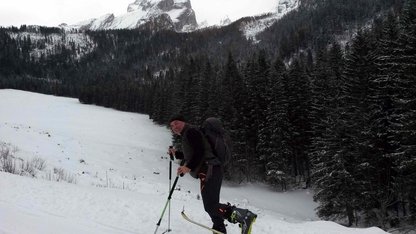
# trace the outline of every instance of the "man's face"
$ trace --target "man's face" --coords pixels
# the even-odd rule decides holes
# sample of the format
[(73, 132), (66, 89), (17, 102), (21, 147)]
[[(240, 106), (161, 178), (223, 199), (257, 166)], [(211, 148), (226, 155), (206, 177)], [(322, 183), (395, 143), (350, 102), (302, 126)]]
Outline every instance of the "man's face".
[(170, 127), (173, 132), (178, 135), (180, 135), (185, 124), (183, 121), (175, 120), (170, 123)]

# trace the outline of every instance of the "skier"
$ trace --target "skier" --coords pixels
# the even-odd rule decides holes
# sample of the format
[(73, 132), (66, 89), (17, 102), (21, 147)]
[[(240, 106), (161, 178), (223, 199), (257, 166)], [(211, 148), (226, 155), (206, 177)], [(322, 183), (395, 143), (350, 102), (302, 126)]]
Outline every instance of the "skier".
[(200, 180), (200, 186), (201, 194), (205, 211), (209, 214), (213, 223), (213, 229), (226, 234), (226, 228), (224, 224), (224, 218), (233, 223), (239, 223), (242, 230), (242, 234), (247, 234), (251, 233), (251, 227), (258, 215), (246, 209), (241, 209), (229, 204), (223, 204), (219, 203), (220, 197), (220, 192), (223, 176), (223, 168), (212, 152), (211, 147), (206, 139), (198, 128), (185, 122), (185, 118), (181, 115), (173, 115), (169, 121), (170, 127), (174, 134), (181, 136), (182, 152), (170, 147), (168, 152), (178, 158), (184, 157), (184, 164), (180, 166), (177, 170), (178, 175), (183, 175), (189, 173), (191, 176)]

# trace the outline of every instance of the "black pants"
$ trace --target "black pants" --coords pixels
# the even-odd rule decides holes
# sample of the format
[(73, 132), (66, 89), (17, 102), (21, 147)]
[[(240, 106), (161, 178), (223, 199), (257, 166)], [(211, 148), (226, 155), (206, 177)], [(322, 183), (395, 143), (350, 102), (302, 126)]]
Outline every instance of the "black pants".
[(213, 223), (213, 229), (226, 233), (226, 229), (224, 223), (224, 212), (221, 212), (221, 210), (224, 210), (227, 205), (219, 203), (220, 197), (220, 193), (223, 177), (223, 172), (221, 166), (212, 166), (212, 173), (208, 173), (208, 179), (206, 173), (201, 173), (199, 174), (201, 189), (201, 194), (205, 211), (209, 214)]

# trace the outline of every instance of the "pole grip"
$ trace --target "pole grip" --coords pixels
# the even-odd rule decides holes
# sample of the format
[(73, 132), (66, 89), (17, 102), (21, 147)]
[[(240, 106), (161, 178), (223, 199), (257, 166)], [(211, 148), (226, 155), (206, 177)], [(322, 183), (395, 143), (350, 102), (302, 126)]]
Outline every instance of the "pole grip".
[[(173, 161), (174, 160), (174, 156), (172, 152), (169, 152), (170, 160)], [(169, 146), (169, 149), (173, 149), (173, 146)]]
[(169, 167), (169, 180), (173, 179), (172, 178), (172, 160), (170, 160)]

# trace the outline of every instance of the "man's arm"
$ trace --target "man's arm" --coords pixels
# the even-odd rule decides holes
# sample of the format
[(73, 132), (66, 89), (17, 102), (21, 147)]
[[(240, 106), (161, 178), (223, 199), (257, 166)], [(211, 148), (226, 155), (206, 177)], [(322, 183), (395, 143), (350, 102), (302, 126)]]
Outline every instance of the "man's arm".
[(186, 165), (192, 171), (196, 169), (200, 164), (203, 159), (204, 149), (204, 147), (202, 135), (199, 131), (193, 128), (190, 128), (187, 132), (186, 136), (189, 142), (189, 143), (193, 149), (193, 154), (190, 158)]
[(175, 156), (176, 159), (180, 159), (183, 160), (184, 159), (184, 155), (182, 151), (176, 151), (174, 156)]

